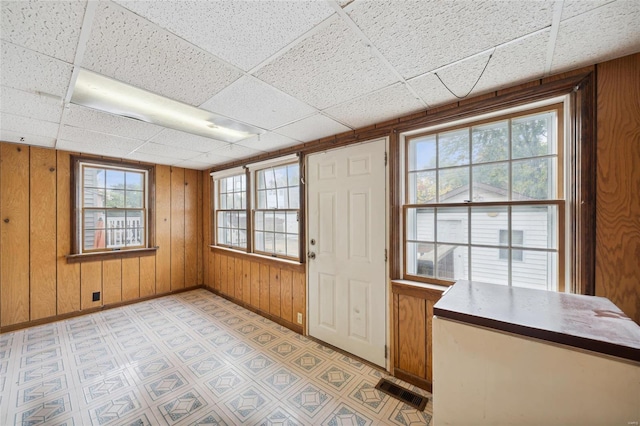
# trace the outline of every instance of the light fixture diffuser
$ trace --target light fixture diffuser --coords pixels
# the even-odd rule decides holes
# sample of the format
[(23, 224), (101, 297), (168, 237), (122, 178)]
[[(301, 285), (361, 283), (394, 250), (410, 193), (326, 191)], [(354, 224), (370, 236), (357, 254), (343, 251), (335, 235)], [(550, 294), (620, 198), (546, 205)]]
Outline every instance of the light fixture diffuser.
[(213, 113), (136, 87), (84, 69), (80, 68), (70, 102), (116, 115), (135, 119), (169, 128), (223, 141), (233, 143), (263, 133), (263, 129), (248, 125)]

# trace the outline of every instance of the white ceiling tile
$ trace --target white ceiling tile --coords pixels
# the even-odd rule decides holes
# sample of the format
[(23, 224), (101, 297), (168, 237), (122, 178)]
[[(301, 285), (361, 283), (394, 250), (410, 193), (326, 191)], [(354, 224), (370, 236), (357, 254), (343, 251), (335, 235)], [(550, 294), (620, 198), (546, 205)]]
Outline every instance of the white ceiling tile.
[[(235, 144), (230, 144), (228, 145), (217, 149), (210, 152), (211, 156), (217, 156), (224, 157), (232, 159), (239, 159), (251, 157), (262, 153), (265, 151), (258, 150)], [(197, 157), (193, 159), (197, 161)]]
[(269, 85), (253, 77), (244, 76), (220, 92), (211, 99), (203, 104), (201, 108), (269, 130), (317, 112), (316, 109)]
[(61, 98), (65, 96), (70, 81), (72, 70), (72, 65), (56, 59), (7, 42), (1, 41), (2, 51), (0, 81), (1, 85), (35, 93), (40, 92), (57, 96)]
[(362, 127), (380, 122), (425, 109), (425, 106), (402, 84), (396, 84), (396, 85), (328, 109), (323, 112), (355, 128)]
[(95, 140), (73, 141), (61, 138), (56, 142), (56, 149), (60, 150), (105, 156), (117, 158), (123, 158), (128, 154), (128, 150), (125, 150), (114, 147)]
[(187, 162), (193, 162), (202, 164), (206, 164), (210, 167), (217, 165), (229, 163), (235, 160), (232, 158), (211, 154), (213, 153), (207, 153), (186, 161)]
[(554, 73), (604, 61), (640, 51), (640, 32), (638, 28), (640, 21), (640, 1), (620, 0), (561, 22), (556, 41), (551, 71)]
[(209, 168), (214, 164), (210, 163), (205, 163), (197, 161), (189, 160), (179, 162), (174, 165), (178, 167), (197, 170), (204, 170)]
[(58, 135), (59, 123), (35, 119), (27, 117), (4, 113), (0, 113), (0, 129), (18, 133), (24, 132), (33, 135), (54, 138)]
[(378, 49), (405, 78), (410, 78), (454, 62), (500, 44), (551, 25), (553, 12), (553, 0), (535, 1), (459, 1), (455, 2), (435, 0), (403, 1), (387, 0), (356, 2), (349, 6), (348, 14)]
[(138, 148), (136, 152), (144, 154), (148, 154), (166, 157), (181, 160), (185, 160), (193, 158), (199, 155), (199, 152), (193, 151), (172, 146), (162, 145), (150, 142)]
[(275, 132), (303, 142), (307, 142), (345, 132), (351, 129), (336, 121), (321, 114), (318, 114), (299, 121), (282, 127)]
[(355, 0), (336, 0), (336, 4), (337, 2), (339, 6), (343, 8), (347, 6), (353, 2)]
[(342, 20), (334, 21), (257, 72), (256, 76), (266, 82), (319, 109), (323, 109), (389, 85), (398, 80)]
[(166, 129), (150, 140), (154, 143), (202, 153), (227, 145), (227, 142), (221, 141), (171, 129)]
[(438, 72), (438, 76), (442, 79), (444, 85), (435, 74), (429, 73), (415, 78), (408, 81), (408, 83), (425, 102), (431, 107), (454, 102), (458, 100), (454, 94), (461, 97), (467, 94), (480, 74), (490, 54), (477, 56), (449, 67)]
[(2, 39), (44, 54), (60, 59), (69, 63), (73, 62), (83, 20), (86, 4), (85, 0), (77, 1), (1, 1), (2, 23)]
[(49, 147), (51, 148), (55, 146), (56, 139), (53, 137), (41, 136), (29, 134), (22, 132), (16, 132), (0, 128), (0, 140), (4, 141), (31, 145), (38, 146)]
[(93, 71), (133, 85), (193, 105), (199, 105), (241, 76), (240, 72), (220, 62), (212, 55), (198, 48), (169, 32), (160, 28), (121, 6), (108, 2), (101, 2), (97, 8), (95, 19), (87, 45), (83, 60), (83, 66)]
[(596, 8), (616, 0), (564, 0), (563, 5), (561, 20), (565, 20)]
[(145, 162), (155, 164), (172, 166), (184, 161), (177, 158), (174, 158), (146, 153), (136, 152), (127, 154), (124, 158), (128, 160)]
[(323, 1), (249, 1), (225, 0), (212, 2), (202, 1), (162, 2), (152, 1), (118, 1), (120, 4), (190, 42), (237, 66), (246, 71), (268, 58), (305, 33), (332, 14), (333, 10)]
[[(91, 153), (99, 153), (100, 146), (106, 150), (117, 150), (120, 156), (130, 152), (141, 146), (144, 142), (143, 140), (121, 137), (110, 134), (92, 131), (80, 128), (65, 125), (62, 126), (59, 139), (80, 144), (82, 146), (83, 144), (92, 149)], [(81, 151), (82, 152), (90, 152), (88, 151)]]
[(63, 103), (60, 98), (41, 95), (12, 88), (5, 86), (0, 86), (0, 111), (2, 112), (53, 122), (59, 122), (62, 113)]
[(235, 144), (262, 151), (273, 151), (299, 144), (301, 143), (298, 141), (274, 132), (271, 132), (256, 136), (238, 142)]
[(163, 127), (133, 119), (122, 117), (79, 105), (69, 104), (64, 113), (62, 123), (65, 125), (82, 128), (93, 131), (110, 134), (121, 137), (145, 140), (149, 139), (163, 130)]

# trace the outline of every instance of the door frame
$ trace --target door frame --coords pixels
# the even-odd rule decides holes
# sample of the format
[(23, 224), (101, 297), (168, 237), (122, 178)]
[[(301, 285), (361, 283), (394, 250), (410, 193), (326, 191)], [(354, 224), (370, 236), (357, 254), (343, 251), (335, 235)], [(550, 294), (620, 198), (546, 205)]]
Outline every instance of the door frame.
[[(306, 178), (308, 167), (308, 157), (312, 155), (321, 154), (355, 146), (376, 142), (384, 139), (385, 155), (385, 186), (384, 190), (385, 194), (384, 198), (385, 202), (385, 249), (387, 254), (387, 258), (385, 262), (385, 284), (384, 288), (385, 306), (385, 371), (391, 372), (392, 363), (391, 332), (392, 323), (391, 319), (390, 300), (391, 293), (390, 282), (390, 259), (389, 259), (391, 235), (390, 234), (390, 193), (389, 150), (390, 144), (389, 137), (385, 136), (335, 148), (326, 149), (311, 153), (305, 155), (303, 160), (304, 166), (304, 175), (300, 177), (305, 181), (304, 188), (305, 212), (304, 210), (305, 227), (304, 250), (301, 254), (304, 258), (306, 263), (305, 274), (306, 286), (305, 290), (307, 295), (306, 300), (306, 313), (307, 321), (305, 321), (304, 334), (309, 337), (309, 322), (308, 317), (310, 302), (309, 293), (309, 269), (307, 256), (309, 244), (309, 201), (308, 197), (309, 193), (309, 182)], [(370, 361), (362, 360), (368, 364)]]

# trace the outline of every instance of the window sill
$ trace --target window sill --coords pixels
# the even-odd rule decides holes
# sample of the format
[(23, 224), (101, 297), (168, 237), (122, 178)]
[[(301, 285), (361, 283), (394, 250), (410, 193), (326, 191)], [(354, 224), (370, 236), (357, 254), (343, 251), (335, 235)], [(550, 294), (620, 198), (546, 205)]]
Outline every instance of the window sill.
[(154, 255), (159, 248), (160, 247), (156, 247), (140, 249), (122, 250), (115, 250), (111, 251), (76, 254), (70, 254), (65, 256), (68, 264), (97, 261), (118, 259), (138, 257), (149, 256)]
[(248, 253), (243, 251), (213, 245), (209, 245), (211, 251), (232, 257), (255, 261), (261, 263), (297, 272), (305, 272), (305, 265), (306, 264), (286, 259), (278, 258), (252, 253)]
[(415, 281), (394, 279), (396, 280), (391, 280), (393, 294), (399, 294), (422, 298), (433, 298), (438, 299), (447, 291), (451, 288), (451, 286), (425, 283)]

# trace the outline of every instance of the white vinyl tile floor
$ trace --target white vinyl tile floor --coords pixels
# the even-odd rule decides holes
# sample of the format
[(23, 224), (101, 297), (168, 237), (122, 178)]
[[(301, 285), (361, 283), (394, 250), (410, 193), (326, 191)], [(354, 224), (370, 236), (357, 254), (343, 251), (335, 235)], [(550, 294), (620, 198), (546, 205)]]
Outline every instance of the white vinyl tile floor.
[[(199, 289), (0, 335), (0, 425), (336, 425), (427, 425), (431, 423), (432, 399), (429, 393), (391, 377), (378, 370), (315, 342), (203, 289)], [(427, 407), (422, 413), (374, 388), (382, 376), (430, 398)]]

